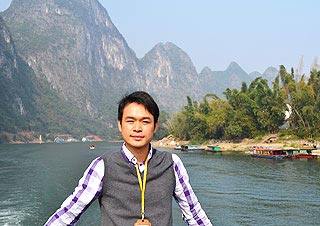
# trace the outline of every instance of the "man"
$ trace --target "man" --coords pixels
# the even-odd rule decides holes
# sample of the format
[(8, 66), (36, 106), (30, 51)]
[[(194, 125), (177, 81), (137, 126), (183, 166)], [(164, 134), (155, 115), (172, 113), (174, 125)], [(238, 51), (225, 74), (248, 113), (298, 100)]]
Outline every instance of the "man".
[(190, 225), (197, 225), (208, 226), (212, 225), (207, 217), (191, 187), (188, 174), (179, 157), (175, 154), (154, 149), (150, 143), (158, 127), (159, 108), (151, 96), (147, 92), (138, 91), (126, 96), (119, 102), (118, 113), (118, 127), (124, 140), (120, 151), (106, 154), (93, 160), (85, 172), (74, 192), (63, 202), (61, 206), (48, 220), (45, 225), (73, 225), (77, 222), (84, 211), (94, 200), (99, 199), (102, 226), (120, 226), (139, 225), (168, 226), (172, 225), (172, 197), (175, 198), (182, 211), (184, 220)]

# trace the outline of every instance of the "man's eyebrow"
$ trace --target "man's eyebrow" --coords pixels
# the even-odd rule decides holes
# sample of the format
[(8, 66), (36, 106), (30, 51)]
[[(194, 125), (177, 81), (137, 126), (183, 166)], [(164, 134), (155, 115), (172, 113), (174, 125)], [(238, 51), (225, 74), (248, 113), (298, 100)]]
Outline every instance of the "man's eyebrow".
[[(135, 119), (138, 117), (132, 116), (126, 116), (125, 119)], [(147, 119), (151, 120), (153, 118), (146, 116), (145, 116), (140, 119), (144, 120)]]

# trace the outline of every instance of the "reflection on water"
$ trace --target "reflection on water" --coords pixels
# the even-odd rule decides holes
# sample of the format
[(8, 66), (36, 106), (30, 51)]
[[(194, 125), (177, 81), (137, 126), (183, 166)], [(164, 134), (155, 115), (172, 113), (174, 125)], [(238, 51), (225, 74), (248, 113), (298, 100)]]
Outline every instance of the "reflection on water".
[[(165, 150), (179, 154), (189, 173), (192, 185), (203, 207), (214, 224), (219, 226), (242, 225), (308, 225), (312, 226), (319, 225), (320, 219), (319, 211), (320, 207), (320, 160), (276, 160), (252, 158), (238, 153), (225, 153), (221, 155), (212, 155), (205, 152), (191, 153), (181, 152), (170, 149)], [(73, 190), (85, 169), (94, 158), (106, 152), (119, 150), (120, 143), (95, 142), (95, 151), (89, 150), (89, 143), (56, 144), (0, 145), (0, 225), (42, 225), (52, 213)], [(87, 226), (99, 225), (99, 208), (96, 201), (82, 217), (78, 225)], [(174, 204), (174, 226), (187, 225), (182, 222), (180, 210)]]

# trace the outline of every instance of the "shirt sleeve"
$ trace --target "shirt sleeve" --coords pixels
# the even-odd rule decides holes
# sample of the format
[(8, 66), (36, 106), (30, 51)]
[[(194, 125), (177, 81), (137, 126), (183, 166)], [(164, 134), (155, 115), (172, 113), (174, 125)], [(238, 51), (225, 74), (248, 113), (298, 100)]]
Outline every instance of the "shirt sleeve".
[(175, 198), (183, 214), (183, 220), (186, 221), (189, 226), (211, 226), (212, 224), (204, 211), (201, 206), (193, 190), (189, 181), (189, 176), (180, 158), (176, 154), (172, 154), (172, 158), (174, 163), (174, 171), (176, 179)]
[(99, 157), (94, 159), (84, 173), (73, 193), (64, 201), (59, 209), (49, 218), (45, 224), (45, 226), (57, 226), (74, 225), (79, 219), (82, 213), (89, 207), (92, 202), (98, 198), (101, 192), (102, 188), (102, 183), (104, 175), (104, 163), (103, 158)]

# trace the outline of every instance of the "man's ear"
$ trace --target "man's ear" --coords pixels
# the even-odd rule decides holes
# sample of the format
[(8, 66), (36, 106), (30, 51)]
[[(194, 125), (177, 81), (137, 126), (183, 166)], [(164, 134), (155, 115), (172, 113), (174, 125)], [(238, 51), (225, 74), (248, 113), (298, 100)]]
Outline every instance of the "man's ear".
[(118, 123), (118, 128), (121, 134), (122, 130), (121, 126), (122, 127), (120, 120), (116, 121), (118, 122), (117, 125)]
[(159, 125), (157, 121), (155, 125), (154, 133), (156, 133), (157, 130)]

